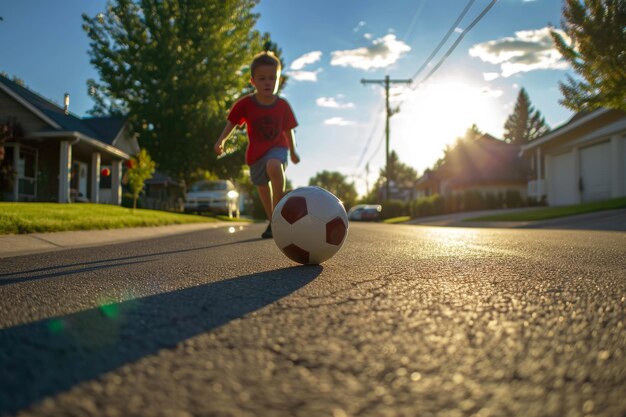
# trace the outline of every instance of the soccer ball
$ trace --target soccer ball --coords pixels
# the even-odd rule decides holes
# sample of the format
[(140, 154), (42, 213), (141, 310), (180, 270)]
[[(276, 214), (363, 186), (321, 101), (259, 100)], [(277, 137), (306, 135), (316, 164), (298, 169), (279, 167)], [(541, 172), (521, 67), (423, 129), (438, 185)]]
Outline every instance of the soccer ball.
[(325, 189), (314, 186), (300, 187), (290, 192), (281, 199), (274, 210), (272, 218), (272, 231), (274, 240), (279, 249), (290, 259), (301, 264), (319, 264), (329, 259), (336, 254), (344, 243), (348, 230), (348, 218), (342, 203), (337, 197)]

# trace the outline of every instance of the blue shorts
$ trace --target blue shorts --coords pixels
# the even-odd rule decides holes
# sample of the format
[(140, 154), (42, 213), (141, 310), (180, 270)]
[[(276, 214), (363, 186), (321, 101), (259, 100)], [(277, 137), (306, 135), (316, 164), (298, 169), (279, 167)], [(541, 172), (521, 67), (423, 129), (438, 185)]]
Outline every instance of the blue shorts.
[(287, 165), (288, 148), (282, 147), (275, 147), (266, 152), (262, 157), (251, 165), (250, 166), (250, 172), (251, 180), (254, 185), (266, 185), (270, 180), (266, 170), (267, 162), (272, 159), (278, 159), (282, 164), (284, 169)]

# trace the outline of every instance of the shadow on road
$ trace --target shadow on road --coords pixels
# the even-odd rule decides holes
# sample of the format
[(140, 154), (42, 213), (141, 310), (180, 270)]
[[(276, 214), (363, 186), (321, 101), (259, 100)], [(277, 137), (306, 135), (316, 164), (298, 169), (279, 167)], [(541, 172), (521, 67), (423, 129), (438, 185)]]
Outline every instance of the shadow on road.
[(121, 366), (155, 353), (164, 348), (173, 348), (187, 339), (214, 329), (283, 298), (314, 280), (324, 269), (320, 266), (299, 266), (244, 276), (204, 285), (100, 307), (73, 314), (0, 330), (0, 414), (14, 413), (48, 396), (63, 392), (78, 384), (94, 379)]
[(174, 250), (143, 254), (135, 254), (130, 256), (120, 257), (68, 264), (63, 264), (55, 266), (49, 266), (16, 272), (6, 273), (0, 273), (0, 286), (37, 280), (48, 278), (52, 278), (87, 272), (96, 270), (121, 267), (134, 264), (149, 262), (150, 258), (157, 259), (161, 256), (210, 249), (225, 246), (234, 245), (262, 241), (263, 239), (259, 238), (255, 238), (199, 247)]

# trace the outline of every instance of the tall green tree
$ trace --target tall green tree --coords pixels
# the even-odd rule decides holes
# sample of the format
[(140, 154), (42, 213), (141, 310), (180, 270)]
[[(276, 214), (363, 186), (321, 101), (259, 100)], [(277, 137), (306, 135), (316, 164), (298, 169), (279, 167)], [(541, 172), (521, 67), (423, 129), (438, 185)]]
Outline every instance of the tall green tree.
[(309, 180), (309, 185), (321, 187), (329, 191), (339, 198), (345, 205), (350, 206), (354, 205), (357, 199), (357, 192), (354, 183), (348, 181), (346, 176), (336, 171), (329, 171), (325, 170), (318, 173)]
[[(143, 147), (147, 148), (161, 171), (188, 181), (199, 168), (215, 172), (220, 164), (216, 159), (213, 150), (213, 142), (223, 127), (226, 113), (234, 100), (246, 86), (249, 80), (244, 73), (254, 54), (262, 49), (261, 37), (254, 27), (259, 16), (252, 11), (258, 0), (110, 0), (104, 12), (92, 17), (83, 14), (84, 28), (90, 39), (90, 58), (100, 77), (100, 81), (90, 80), (87, 87), (95, 102), (93, 114), (121, 113), (127, 115)], [(234, 170), (232, 160), (220, 166), (222, 171)]]
[(591, 110), (601, 107), (626, 110), (626, 29), (626, 0), (565, 0), (563, 10), (562, 28), (569, 38), (569, 42), (555, 30), (551, 32), (553, 38), (559, 51), (580, 77), (579, 81), (567, 75), (567, 83), (559, 83), (563, 97), (560, 103), (575, 111)]
[(528, 95), (523, 87), (519, 92), (513, 113), (508, 116), (504, 126), (504, 138), (505, 142), (521, 146), (541, 136), (549, 131), (549, 127), (546, 123), (544, 118), (539, 111), (532, 106)]

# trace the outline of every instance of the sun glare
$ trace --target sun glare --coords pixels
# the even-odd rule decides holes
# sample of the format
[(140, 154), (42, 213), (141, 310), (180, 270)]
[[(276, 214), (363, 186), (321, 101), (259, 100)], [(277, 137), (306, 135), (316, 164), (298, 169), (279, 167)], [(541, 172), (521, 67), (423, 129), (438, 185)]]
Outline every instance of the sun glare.
[(400, 112), (392, 118), (390, 148), (398, 153), (401, 161), (417, 169), (419, 174), (431, 166), (442, 156), (445, 145), (454, 143), (457, 137), (463, 136), (468, 128), (476, 124), (480, 130), (497, 137), (501, 135), (504, 122), (501, 114), (503, 110), (497, 99), (502, 92), (460, 81), (444, 81), (430, 83), (413, 91), (408, 89), (395, 95), (394, 100), (400, 107)]

